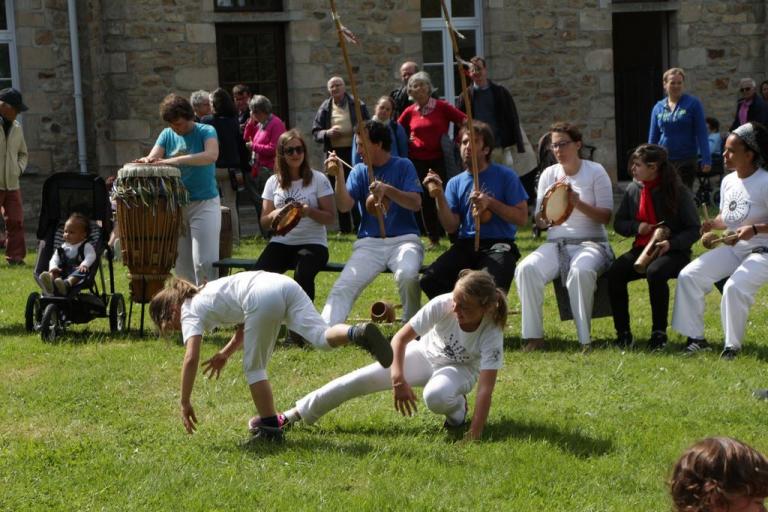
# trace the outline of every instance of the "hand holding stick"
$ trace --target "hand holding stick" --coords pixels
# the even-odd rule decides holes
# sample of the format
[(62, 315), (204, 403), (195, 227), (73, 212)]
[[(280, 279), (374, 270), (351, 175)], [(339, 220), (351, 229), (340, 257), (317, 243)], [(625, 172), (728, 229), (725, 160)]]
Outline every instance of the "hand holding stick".
[(701, 240), (703, 246), (708, 249), (712, 249), (723, 243), (727, 245), (735, 245), (738, 240), (738, 234), (732, 231), (727, 231), (720, 237), (715, 233), (710, 231), (705, 233), (702, 237)]
[[(464, 61), (460, 56), (458, 43), (456, 37), (457, 32), (454, 28), (446, 5), (445, 0), (441, 0), (441, 7), (449, 33), (451, 37), (453, 51), (457, 66), (458, 73), (460, 78), (463, 98), (467, 116), (467, 131), (469, 135), (471, 156), (471, 168), (473, 179), (473, 191), (479, 191), (479, 168), (477, 158), (477, 150), (475, 142), (475, 136), (471, 103), (468, 92), (466, 77), (463, 67)], [(480, 218), (479, 214), (473, 214), (475, 229), (474, 247), (475, 251), (479, 251), (480, 231)]]
[[(357, 128), (357, 134), (360, 140), (363, 158), (368, 170), (368, 182), (373, 184), (374, 180), (373, 167), (370, 150), (370, 142), (363, 118), (359, 95), (357, 90), (355, 77), (349, 57), (347, 49), (347, 37), (356, 42), (356, 37), (346, 28), (342, 26), (340, 19), (336, 11), (335, 0), (330, 0), (331, 14), (333, 22), (334, 21), (347, 72), (349, 76), (349, 80), (352, 91), (355, 112), (358, 123)], [(376, 212), (381, 238), (386, 238), (383, 212), (377, 208)]]

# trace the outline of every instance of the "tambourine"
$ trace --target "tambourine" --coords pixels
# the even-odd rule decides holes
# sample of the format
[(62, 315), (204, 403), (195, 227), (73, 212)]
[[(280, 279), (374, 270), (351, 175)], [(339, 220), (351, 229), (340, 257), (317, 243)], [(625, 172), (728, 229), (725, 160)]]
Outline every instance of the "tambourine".
[(539, 211), (539, 216), (551, 226), (559, 225), (565, 222), (569, 218), (575, 206), (570, 201), (571, 184), (563, 181), (558, 181), (548, 189), (543, 198)]
[(293, 201), (284, 205), (276, 214), (271, 224), (271, 229), (275, 235), (280, 236), (286, 235), (288, 233), (298, 224), (302, 217), (303, 205), (297, 201)]

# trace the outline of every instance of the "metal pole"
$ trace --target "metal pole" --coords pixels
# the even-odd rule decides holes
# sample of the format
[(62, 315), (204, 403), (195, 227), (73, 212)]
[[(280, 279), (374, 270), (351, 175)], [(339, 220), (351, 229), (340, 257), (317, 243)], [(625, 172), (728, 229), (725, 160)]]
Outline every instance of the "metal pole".
[(87, 156), (85, 134), (85, 123), (83, 103), (82, 84), (82, 80), (80, 62), (80, 55), (77, 18), (76, 0), (68, 0), (68, 6), (69, 28), (71, 51), (75, 106), (78, 149), (78, 157), (80, 172), (82, 174), (88, 174), (87, 165)]

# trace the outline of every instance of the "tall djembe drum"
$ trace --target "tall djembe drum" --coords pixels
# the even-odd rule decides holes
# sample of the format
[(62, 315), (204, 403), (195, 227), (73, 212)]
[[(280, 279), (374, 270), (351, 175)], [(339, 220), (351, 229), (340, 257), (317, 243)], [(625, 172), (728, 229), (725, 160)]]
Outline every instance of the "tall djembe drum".
[(129, 163), (119, 170), (113, 194), (117, 204), (117, 217), (120, 230), (122, 259), (129, 270), (131, 298), (134, 302), (145, 304), (163, 287), (176, 260), (179, 232), (181, 228), (182, 207), (189, 203), (189, 195), (181, 180), (180, 170), (176, 167), (146, 164)]

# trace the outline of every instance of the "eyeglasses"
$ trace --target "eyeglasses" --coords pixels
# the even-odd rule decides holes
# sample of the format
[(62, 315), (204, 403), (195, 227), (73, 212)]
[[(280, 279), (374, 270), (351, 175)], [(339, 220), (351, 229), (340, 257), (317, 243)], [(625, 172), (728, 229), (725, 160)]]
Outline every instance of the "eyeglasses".
[(752, 87), (742, 87), (744, 88), (740, 88), (740, 92), (747, 92), (752, 90), (754, 88)]
[(290, 156), (295, 154), (300, 155), (304, 153), (304, 148), (301, 146), (295, 146), (291, 147), (285, 147), (282, 152), (286, 155)]
[(562, 149), (566, 147), (570, 144), (574, 142), (572, 141), (561, 141), (563, 142), (553, 143), (551, 145), (552, 150)]

